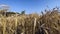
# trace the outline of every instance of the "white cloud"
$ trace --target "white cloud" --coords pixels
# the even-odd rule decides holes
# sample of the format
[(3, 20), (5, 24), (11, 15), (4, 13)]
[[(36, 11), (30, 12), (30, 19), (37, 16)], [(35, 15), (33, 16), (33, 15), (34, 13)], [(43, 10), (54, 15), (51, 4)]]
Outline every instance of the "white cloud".
[(9, 6), (5, 4), (4, 4), (0, 4), (0, 6)]
[(8, 9), (10, 7), (8, 5), (4, 4), (0, 4), (0, 8)]
[(0, 4), (0, 6), (6, 6), (8, 5), (2, 4)]

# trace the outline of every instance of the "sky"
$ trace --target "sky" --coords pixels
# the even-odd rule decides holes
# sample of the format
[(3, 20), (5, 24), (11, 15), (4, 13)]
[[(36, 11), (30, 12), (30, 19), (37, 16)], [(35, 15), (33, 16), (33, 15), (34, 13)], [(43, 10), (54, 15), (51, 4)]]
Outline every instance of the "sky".
[(40, 12), (45, 10), (46, 9), (51, 9), (57, 6), (60, 7), (60, 0), (0, 0), (0, 5), (4, 4), (9, 6), (10, 8), (9, 9), (14, 12), (20, 12), (24, 10), (25, 10), (27, 14), (34, 13), (40, 13)]

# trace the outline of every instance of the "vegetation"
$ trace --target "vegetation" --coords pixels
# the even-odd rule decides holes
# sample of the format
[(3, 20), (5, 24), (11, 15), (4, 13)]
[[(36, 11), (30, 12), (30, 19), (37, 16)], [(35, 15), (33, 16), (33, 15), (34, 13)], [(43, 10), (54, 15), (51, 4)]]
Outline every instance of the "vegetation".
[(21, 14), (25, 14), (25, 10), (21, 12)]
[(44, 14), (42, 11), (42, 15), (36, 14), (27, 14), (29, 15), (25, 14), (25, 11), (22, 11), (21, 14), (13, 12), (5, 12), (2, 10), (0, 10), (0, 34), (60, 34), (60, 11), (59, 13), (60, 10), (55, 8), (53, 10), (49, 10), (47, 11), (46, 9)]

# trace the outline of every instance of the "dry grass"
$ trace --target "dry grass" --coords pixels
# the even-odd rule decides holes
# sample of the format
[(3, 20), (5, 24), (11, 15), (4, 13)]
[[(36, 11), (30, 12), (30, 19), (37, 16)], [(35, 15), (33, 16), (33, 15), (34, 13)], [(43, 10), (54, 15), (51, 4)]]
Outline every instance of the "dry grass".
[(7, 17), (5, 16), (1, 16), (0, 19), (0, 34), (60, 34), (60, 14), (58, 10), (51, 10), (53, 11), (49, 11), (44, 14), (43, 13), (40, 17), (38, 14), (34, 14), (24, 15), (17, 16), (17, 15), (12, 17), (12, 16)]

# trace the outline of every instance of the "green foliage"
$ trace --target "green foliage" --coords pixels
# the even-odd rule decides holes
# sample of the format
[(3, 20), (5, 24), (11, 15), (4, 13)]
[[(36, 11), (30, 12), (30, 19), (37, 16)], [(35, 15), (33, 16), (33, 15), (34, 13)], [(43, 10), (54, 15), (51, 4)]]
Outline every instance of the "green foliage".
[(21, 14), (25, 14), (25, 10), (21, 12)]

